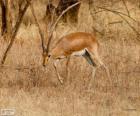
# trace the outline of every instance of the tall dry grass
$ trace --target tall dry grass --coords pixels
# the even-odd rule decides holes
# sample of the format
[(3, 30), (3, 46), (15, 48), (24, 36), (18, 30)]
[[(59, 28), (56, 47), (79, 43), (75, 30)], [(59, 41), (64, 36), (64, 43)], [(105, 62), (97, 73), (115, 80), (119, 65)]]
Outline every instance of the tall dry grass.
[[(60, 73), (63, 77), (65, 82), (68, 80), (69, 84), (61, 85), (58, 80), (54, 69), (51, 60), (46, 68), (44, 68), (41, 65), (42, 61), (41, 52), (42, 54), (40, 38), (37, 27), (33, 24), (26, 26), (26, 22), (28, 22), (28, 17), (27, 16), (30, 16), (30, 11), (28, 11), (21, 27), (19, 31), (15, 42), (9, 54), (4, 67), (0, 67), (0, 109), (7, 108), (15, 108), (15, 116), (86, 116), (140, 116), (140, 110), (139, 108), (140, 104), (140, 91), (139, 93), (140, 85), (140, 48), (138, 39), (135, 32), (129, 27), (127, 23), (118, 16), (110, 12), (101, 12), (93, 15), (93, 18), (89, 11), (89, 5), (84, 1), (80, 8), (79, 15), (78, 24), (73, 26), (72, 24), (60, 22), (57, 27), (53, 35), (53, 39), (51, 44), (51, 48), (53, 48), (59, 39), (61, 37), (69, 33), (74, 32), (81, 31), (93, 33), (93, 27), (100, 31), (104, 33), (104, 35), (96, 34), (98, 40), (100, 44), (100, 54), (103, 61), (107, 66), (109, 68), (112, 80), (113, 85), (111, 86), (109, 85), (106, 73), (101, 67), (97, 69), (95, 78), (91, 87), (91, 92), (87, 92), (87, 87), (93, 68), (86, 62), (84, 58), (80, 57), (71, 57), (69, 64), (70, 72), (70, 78), (71, 79), (67, 80), (66, 71), (66, 64), (67, 60), (62, 60), (59, 65), (58, 69)], [(117, 9), (121, 12), (126, 12), (123, 5), (120, 0), (112, 6), (111, 2), (107, 1), (103, 4), (97, 0), (95, 5), (106, 6), (110, 5), (110, 7), (108, 8)], [(139, 21), (140, 10), (136, 4), (132, 4), (131, 2), (127, 2), (128, 7), (130, 11), (132, 17)], [(36, 6), (38, 10), (36, 12), (41, 23), (44, 36), (46, 29), (46, 25), (40, 18), (41, 12), (44, 5), (37, 1)], [(7, 43), (1, 37), (0, 42), (0, 58), (2, 58), (2, 55), (7, 45)], [(139, 23), (134, 22), (128, 18), (126, 19), (139, 31)], [(119, 23), (111, 24), (116, 21), (122, 21)]]

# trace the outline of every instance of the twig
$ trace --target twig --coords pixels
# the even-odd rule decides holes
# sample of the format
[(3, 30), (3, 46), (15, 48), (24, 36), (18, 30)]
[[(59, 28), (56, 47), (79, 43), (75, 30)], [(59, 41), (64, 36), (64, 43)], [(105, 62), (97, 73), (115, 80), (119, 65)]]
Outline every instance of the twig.
[(130, 17), (130, 13), (126, 4), (125, 0), (122, 0), (123, 3), (125, 7), (129, 17)]
[(55, 8), (54, 8), (52, 13), (53, 13), (51, 16), (51, 20), (50, 27), (52, 27), (54, 20), (55, 12)]
[(92, 27), (95, 32), (98, 32), (102, 37), (104, 34), (104, 33), (98, 30), (93, 26)]
[[(129, 26), (139, 37), (140, 35), (140, 34), (128, 21), (119, 13), (115, 11), (113, 11), (109, 9), (101, 7), (99, 7), (97, 8), (103, 9), (107, 11), (111, 12), (121, 17)], [(139, 40), (139, 39), (138, 38), (138, 40)]]
[(46, 52), (48, 54), (51, 41), (53, 32), (54, 32), (55, 28), (57, 25), (62, 16), (69, 10), (74, 7), (81, 3), (82, 2), (78, 2), (70, 6), (65, 10), (61, 13), (61, 15), (57, 18), (55, 22), (52, 26), (48, 40)]
[(96, 7), (101, 9), (103, 10), (97, 11), (96, 10), (95, 14), (108, 10), (112, 11), (112, 12), (120, 14), (125, 16), (131, 19), (135, 22), (137, 22), (137, 20), (126, 14), (125, 13), (114, 10), (110, 9), (112, 10), (102, 7)]
[(57, 24), (61, 18), (67, 11), (81, 3), (82, 2), (78, 2), (70, 6), (65, 10), (61, 13), (61, 14), (57, 19), (53, 25), (51, 30), (51, 34), (52, 34)]
[(1, 16), (2, 14), (1, 19), (1, 23), (2, 21), (1, 28), (1, 34), (2, 36), (6, 33), (7, 29), (6, 30), (7, 25), (6, 16), (6, 7), (3, 0), (0, 0), (1, 12)]
[(20, 1), (19, 0), (18, 7), (18, 13), (20, 16), (20, 12), (22, 11), (22, 5), (24, 4), (24, 0)]
[(32, 4), (30, 5), (33, 16), (35, 20), (35, 22), (38, 28), (41, 39), (41, 42), (43, 53), (45, 52), (45, 47), (44, 40), (44, 36), (42, 32), (39, 24), (37, 18), (35, 14), (33, 5)]
[(1, 64), (4, 64), (7, 57), (7, 55), (13, 44), (18, 31), (21, 24), (21, 23), (26, 11), (27, 11), (27, 7), (28, 8), (30, 3), (32, 1), (30, 0), (30, 2), (28, 2), (27, 2), (20, 15), (17, 21), (12, 34), (10, 42), (7, 48), (6, 47), (6, 51), (5, 51), (3, 56), (2, 59)]
[(124, 17), (119, 14), (118, 14), (129, 26), (139, 37), (140, 35), (140, 33), (128, 22)]
[(113, 22), (108, 23), (111, 25), (114, 24), (122, 23), (124, 21), (115, 21)]

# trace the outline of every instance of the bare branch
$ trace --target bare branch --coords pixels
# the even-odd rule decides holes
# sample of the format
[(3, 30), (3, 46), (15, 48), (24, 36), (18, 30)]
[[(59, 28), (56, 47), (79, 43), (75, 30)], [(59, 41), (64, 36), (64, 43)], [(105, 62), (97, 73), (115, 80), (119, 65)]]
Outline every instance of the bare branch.
[(92, 25), (92, 29), (96, 32), (100, 34), (102, 37), (104, 34), (104, 33), (98, 30), (93, 26)]
[(70, 6), (62, 12), (60, 16), (57, 18), (55, 22), (52, 26), (49, 36), (47, 46), (46, 53), (48, 54), (51, 41), (53, 32), (54, 32), (55, 28), (57, 25), (62, 16), (68, 11), (74, 7), (81, 3), (82, 2), (78, 2)]
[(1, 34), (2, 36), (6, 33), (7, 29), (6, 30), (7, 25), (6, 16), (6, 5), (5, 5), (3, 0), (0, 0), (1, 10), (1, 16), (2, 14), (1, 19), (2, 23), (1, 30)]
[(121, 21), (114, 21), (109, 23), (110, 25), (114, 24), (123, 23), (122, 19)]
[(19, 19), (18, 17), (15, 27), (14, 25), (14, 30), (13, 30), (10, 42), (6, 49), (2, 58), (1, 64), (4, 64), (7, 57), (8, 53), (11, 48), (13, 44), (18, 31), (21, 24), (21, 23), (26, 11), (27, 11), (27, 7), (28, 8), (30, 4), (31, 0), (30, 1), (30, 2), (27, 2), (24, 8), (20, 14)]
[(100, 7), (97, 8), (103, 9), (107, 11), (111, 12), (121, 17), (129, 26), (139, 37), (140, 35), (140, 33), (127, 21), (121, 14), (117, 12), (106, 8)]
[(126, 4), (125, 0), (122, 0), (123, 3), (125, 7), (128, 14), (129, 17), (130, 15), (130, 13)]
[[(140, 33), (127, 21), (123, 16), (119, 15), (128, 25), (137, 35), (138, 36), (140, 36)], [(140, 39), (136, 38), (138, 40), (140, 40)]]
[[(6, 26), (7, 30), (7, 34), (11, 35), (12, 27), (11, 21), (10, 8), (10, 3), (11, 5), (10, 0), (5, 0), (6, 4), (6, 16), (7, 28)], [(10, 37), (10, 36), (9, 35), (9, 37)]]
[[(37, 18), (35, 14), (33, 5), (31, 3), (30, 8), (31, 6), (31, 11), (35, 20), (35, 22), (38, 28), (41, 39), (42, 52), (43, 60), (44, 60), (44, 56), (46, 56), (46, 49), (44, 39), (45, 41), (44, 36), (42, 32)], [(43, 62), (44, 62), (45, 61), (43, 61)]]
[(44, 36), (42, 32), (39, 24), (37, 18), (35, 14), (33, 5), (32, 4), (30, 5), (33, 16), (35, 20), (35, 22), (38, 28), (41, 39), (41, 42), (43, 53), (45, 52), (45, 47), (44, 40)]
[(54, 8), (52, 13), (53, 13), (51, 17), (51, 21), (50, 26), (51, 28), (54, 22), (55, 10), (55, 8)]
[[(111, 9), (111, 10), (112, 12), (117, 13), (118, 13), (131, 19), (135, 22), (139, 22), (137, 20), (126, 14), (118, 11), (114, 10)], [(101, 7), (96, 7), (104, 10), (96, 11), (95, 14), (96, 14), (107, 10), (107, 8)], [(110, 10), (109, 8), (108, 11), (109, 10)]]
[(78, 2), (70, 6), (65, 10), (64, 10), (61, 14), (57, 19), (53, 25), (52, 27), (50, 35), (51, 34), (52, 34), (57, 24), (63, 15), (68, 11), (74, 7), (81, 3), (82, 2)]

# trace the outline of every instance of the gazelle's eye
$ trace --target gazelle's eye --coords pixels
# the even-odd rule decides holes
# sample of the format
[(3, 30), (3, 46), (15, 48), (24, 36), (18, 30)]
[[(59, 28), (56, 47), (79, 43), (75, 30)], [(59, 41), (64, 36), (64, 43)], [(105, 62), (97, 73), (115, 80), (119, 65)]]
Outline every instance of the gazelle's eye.
[(51, 57), (51, 55), (48, 55), (48, 57)]

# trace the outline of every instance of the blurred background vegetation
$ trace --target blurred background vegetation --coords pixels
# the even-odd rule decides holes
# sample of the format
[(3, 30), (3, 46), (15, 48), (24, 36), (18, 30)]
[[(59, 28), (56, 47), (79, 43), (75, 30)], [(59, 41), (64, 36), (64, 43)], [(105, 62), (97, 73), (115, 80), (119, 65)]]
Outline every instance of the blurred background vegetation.
[[(140, 90), (140, 30), (140, 0), (81, 0), (79, 5), (72, 8), (62, 16), (53, 31), (50, 46), (50, 50), (54, 47), (59, 39), (63, 36), (70, 33), (80, 31), (85, 32), (94, 33), (100, 44), (100, 54), (102, 59), (109, 69), (111, 76), (113, 85), (109, 85), (106, 73), (101, 67), (96, 72), (95, 78), (91, 90), (93, 92), (86, 92), (88, 82), (91, 77), (92, 69), (83, 57), (71, 57), (69, 62), (70, 72), (70, 78), (68, 81), (66, 74), (66, 67), (67, 60), (60, 61), (59, 67), (59, 71), (65, 82), (70, 84), (61, 85), (57, 79), (56, 74), (52, 65), (52, 61), (50, 61), (46, 68), (42, 67), (42, 55), (41, 34), (43, 35), (45, 48), (46, 47), (51, 31), (51, 29), (56, 20), (67, 8), (76, 3), (80, 0), (34, 0), (30, 1), (22, 0), (0, 0), (1, 9), (0, 12), (0, 30), (1, 34), (0, 41), (0, 59), (2, 60), (6, 50), (12, 41), (13, 42), (5, 60), (4, 65), (0, 65), (0, 108), (16, 108), (16, 115), (21, 116), (39, 116), (37, 115), (46, 116), (58, 115), (67, 116), (105, 116), (140, 116)], [(37, 23), (33, 14), (31, 6), (34, 8), (34, 13), (37, 19), (41, 32), (39, 30)]]

